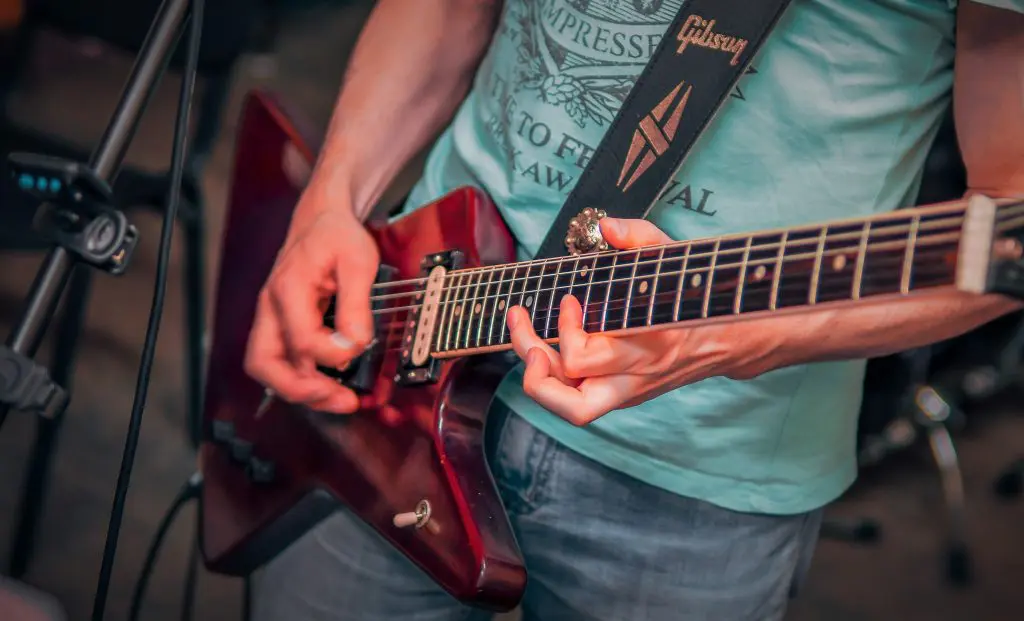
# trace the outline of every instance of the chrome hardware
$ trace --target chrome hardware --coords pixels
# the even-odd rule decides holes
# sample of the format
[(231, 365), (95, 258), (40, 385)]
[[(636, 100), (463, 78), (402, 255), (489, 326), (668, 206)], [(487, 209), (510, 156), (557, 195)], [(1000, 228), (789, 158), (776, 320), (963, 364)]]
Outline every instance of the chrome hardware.
[(393, 519), (394, 526), (401, 528), (407, 528), (414, 525), (417, 529), (424, 527), (429, 521), (431, 514), (431, 508), (429, 502), (425, 499), (418, 502), (415, 511), (396, 514)]
[(599, 221), (607, 215), (605, 211), (587, 207), (575, 217), (570, 220), (565, 244), (572, 256), (594, 251), (603, 251), (609, 248), (601, 233)]

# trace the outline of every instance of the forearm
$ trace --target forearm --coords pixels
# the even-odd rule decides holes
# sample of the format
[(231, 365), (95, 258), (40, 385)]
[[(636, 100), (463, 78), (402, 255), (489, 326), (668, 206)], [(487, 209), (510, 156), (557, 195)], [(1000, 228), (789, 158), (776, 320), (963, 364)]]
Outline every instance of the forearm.
[(995, 295), (978, 295), (953, 291), (926, 295), (896, 302), (857, 306), (809, 314), (798, 328), (775, 348), (766, 366), (773, 368), (813, 362), (880, 357), (920, 347), (959, 336), (1007, 313), (1024, 308), (1021, 302)]
[(324, 145), (306, 191), (321, 193), (324, 200), (303, 201), (318, 208), (351, 209), (360, 220), (365, 219), (395, 176), (448, 122), (469, 89), (477, 67), (492, 37), (501, 0), (379, 0), (360, 36), (347, 69), (340, 94), (325, 137)]

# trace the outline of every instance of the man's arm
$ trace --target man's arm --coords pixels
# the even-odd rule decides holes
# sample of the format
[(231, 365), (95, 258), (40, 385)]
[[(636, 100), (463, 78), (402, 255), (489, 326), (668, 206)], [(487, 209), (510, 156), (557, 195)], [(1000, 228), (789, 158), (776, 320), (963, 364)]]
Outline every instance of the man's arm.
[(364, 220), (394, 177), (448, 122), (467, 93), (478, 66), (492, 38), (502, 3), (498, 0), (379, 0), (361, 33), (348, 67), (337, 104), (328, 128), (324, 146), (306, 192), (315, 194), (302, 202), (322, 209), (332, 205), (352, 210), (359, 220)]
[[(954, 93), (954, 111), (958, 138), (968, 175), (968, 194), (981, 193), (994, 197), (1024, 196), (1024, 13), (963, 0), (959, 5)], [(881, 356), (955, 337), (1022, 306), (1019, 302), (995, 295), (980, 296), (952, 293), (872, 307), (844, 309), (808, 319), (817, 324), (813, 339), (793, 354), (814, 360)]]
[[(259, 299), (244, 364), (248, 374), (283, 399), (302, 403), (319, 410), (351, 412), (359, 405), (355, 394), (316, 370), (317, 365), (341, 369), (374, 339), (374, 327), (368, 300), (378, 267), (378, 249), (362, 223), (398, 172), (447, 122), (465, 96), (493, 34), (501, 0), (378, 0), (355, 48), (320, 155), (291, 220), (287, 237)], [(322, 325), (323, 301), (336, 294), (336, 322), (334, 332)]]

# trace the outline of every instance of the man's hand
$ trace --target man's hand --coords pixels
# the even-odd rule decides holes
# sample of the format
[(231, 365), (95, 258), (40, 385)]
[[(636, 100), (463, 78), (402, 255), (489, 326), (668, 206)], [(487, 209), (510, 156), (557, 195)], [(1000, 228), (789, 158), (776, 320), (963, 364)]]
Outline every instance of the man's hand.
[[(355, 393), (316, 370), (317, 365), (341, 368), (361, 352), (373, 339), (369, 297), (379, 262), (377, 247), (365, 228), (348, 211), (312, 209), (309, 202), (317, 200), (315, 191), (307, 190), (291, 227), (288, 238), (269, 278), (261, 292), (245, 359), (246, 372), (281, 398), (294, 403), (301, 403), (318, 410), (342, 413), (357, 410), (358, 399)], [(323, 326), (323, 314), (330, 296), (336, 294), (336, 333)]]
[[(713, 376), (725, 376), (737, 379), (754, 377), (764, 371), (762, 365), (782, 343), (781, 333), (790, 325), (793, 330), (799, 328), (794, 317), (779, 317), (734, 324), (707, 325), (698, 329), (676, 328), (629, 335), (587, 334), (583, 328), (583, 309), (577, 299), (567, 295), (561, 300), (559, 312), (559, 351), (542, 341), (533, 328), (529, 313), (521, 306), (510, 309), (507, 320), (514, 349), (525, 362), (524, 392), (544, 407), (577, 425), (586, 424), (613, 410), (636, 405), (677, 388)], [(649, 221), (605, 218), (601, 222), (602, 234), (612, 247), (623, 249), (670, 243), (671, 239)]]

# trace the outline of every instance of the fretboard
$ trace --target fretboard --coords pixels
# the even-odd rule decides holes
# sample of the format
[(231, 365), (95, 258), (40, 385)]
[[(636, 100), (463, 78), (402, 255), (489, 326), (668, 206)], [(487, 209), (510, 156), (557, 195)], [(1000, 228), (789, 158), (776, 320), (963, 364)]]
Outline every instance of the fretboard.
[(578, 298), (584, 310), (584, 329), (592, 333), (635, 329), (687, 322), (697, 322), (890, 295), (907, 295), (916, 290), (954, 285), (964, 209), (953, 206), (942, 209), (910, 210), (864, 219), (731, 236), (631, 250), (616, 251), (455, 271), (447, 275), (432, 343), (432, 353), (443, 357), (474, 351), (508, 348), (510, 340), (505, 318), (509, 307), (521, 306), (528, 310), (537, 334), (544, 339), (556, 339), (560, 301), (565, 294)]

